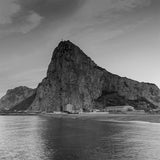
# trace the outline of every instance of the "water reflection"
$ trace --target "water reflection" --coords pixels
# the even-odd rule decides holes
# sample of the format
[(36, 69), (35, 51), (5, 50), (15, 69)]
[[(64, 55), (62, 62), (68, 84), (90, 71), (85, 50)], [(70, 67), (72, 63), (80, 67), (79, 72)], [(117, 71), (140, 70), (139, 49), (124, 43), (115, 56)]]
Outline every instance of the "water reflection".
[(5, 160), (136, 160), (158, 160), (160, 156), (160, 151), (159, 153), (160, 145), (160, 124), (142, 123), (130, 123), (100, 122), (79, 120), (67, 119), (56, 119), (43, 117), (33, 116), (0, 116), (0, 159)]
[(0, 117), (0, 159), (4, 159), (8, 160), (11, 159), (15, 160), (19, 159), (30, 160), (36, 159), (35, 160), (45, 159), (46, 157), (44, 153), (45, 144), (42, 138), (41, 137), (41, 133), (43, 130), (43, 128), (41, 128), (42, 120), (37, 117), (19, 116), (13, 116), (3, 117), (4, 116)]

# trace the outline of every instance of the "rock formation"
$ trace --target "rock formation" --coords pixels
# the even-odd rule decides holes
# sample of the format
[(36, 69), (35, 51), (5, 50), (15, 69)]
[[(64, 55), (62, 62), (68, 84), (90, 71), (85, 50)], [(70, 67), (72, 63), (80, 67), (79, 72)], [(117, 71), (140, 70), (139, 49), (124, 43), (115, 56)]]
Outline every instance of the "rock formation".
[(31, 111), (44, 111), (48, 112), (59, 111), (64, 111), (67, 107), (76, 111), (84, 110), (85, 111), (89, 111), (95, 108), (104, 109), (109, 106), (131, 105), (136, 109), (143, 109), (148, 110), (148, 109), (160, 107), (160, 90), (156, 85), (147, 83), (142, 83), (123, 77), (113, 74), (98, 66), (78, 47), (69, 41), (62, 41), (54, 51), (51, 61), (48, 68), (47, 75), (38, 86), (36, 90), (25, 87), (18, 87), (12, 90), (8, 90), (5, 96), (0, 99), (0, 111), (22, 111), (26, 110)]
[(131, 105), (138, 109), (142, 109), (157, 108), (160, 104), (160, 90), (156, 85), (147, 83), (142, 83), (123, 77), (118, 76), (113, 74), (98, 66), (78, 47), (69, 41), (62, 41), (54, 51), (51, 61), (48, 68), (47, 75), (38, 86), (36, 92), (35, 98), (29, 109), (33, 111), (44, 111), (48, 112), (57, 111), (63, 111), (67, 105), (72, 105), (75, 110), (90, 110), (94, 108), (104, 108), (108, 106), (125, 105)]
[[(3, 96), (0, 100), (0, 110), (3, 111), (5, 111), (3, 110), (7, 111), (11, 109), (22, 102), (35, 94), (35, 90), (24, 86), (19, 86), (21, 87), (17, 87), (13, 89), (8, 90), (5, 96)], [(25, 106), (22, 106), (21, 109), (22, 111), (22, 108)], [(27, 108), (30, 106), (26, 107)]]

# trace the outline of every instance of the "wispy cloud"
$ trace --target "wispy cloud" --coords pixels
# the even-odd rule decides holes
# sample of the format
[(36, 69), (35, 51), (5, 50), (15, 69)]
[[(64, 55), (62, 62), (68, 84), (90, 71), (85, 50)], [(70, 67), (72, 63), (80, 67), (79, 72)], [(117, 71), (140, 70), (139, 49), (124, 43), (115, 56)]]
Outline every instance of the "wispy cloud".
[(21, 8), (20, 5), (19, 6), (16, 2), (15, 4), (15, 0), (1, 0), (0, 3), (0, 25), (2, 25), (11, 24), (12, 22), (12, 16), (18, 12), (19, 12)]
[(25, 34), (31, 31), (36, 28), (41, 24), (43, 23), (44, 25), (49, 22), (50, 23), (51, 21), (55, 22), (63, 20), (68, 17), (72, 15), (75, 10), (75, 13), (85, 0), (44, 0), (46, 1), (38, 0), (0, 0), (0, 38), (13, 33), (20, 33)]
[(2, 36), (9, 35), (9, 34), (17, 32), (22, 33), (27, 33), (29, 32), (38, 26), (39, 26), (43, 18), (37, 13), (31, 10), (28, 10), (28, 11), (24, 13), (21, 5), (17, 0), (1, 0), (0, 3), (0, 36)]
[(85, 5), (79, 12), (75, 17), (74, 22), (72, 22), (72, 26), (68, 27), (71, 28), (68, 37), (82, 37), (82, 36), (87, 34), (90, 39), (94, 39), (95, 40), (99, 37), (106, 39), (110, 39), (120, 35), (127, 31), (129, 31), (135, 28), (143, 23), (143, 21), (147, 21), (147, 20), (146, 16), (144, 19), (139, 17), (140, 19), (136, 18), (136, 12), (138, 12), (143, 8), (147, 7), (151, 5), (151, 0), (97, 0), (88, 0)]
[(139, 8), (149, 6), (151, 2), (151, 0), (111, 0), (111, 3), (110, 8), (114, 10), (112, 11), (128, 11), (132, 10), (136, 8)]
[(25, 33), (23, 34), (27, 33), (38, 26), (39, 26), (43, 18), (35, 12), (31, 11), (28, 15), (27, 17), (26, 15), (25, 24), (23, 24), (14, 29), (13, 32), (16, 32)]

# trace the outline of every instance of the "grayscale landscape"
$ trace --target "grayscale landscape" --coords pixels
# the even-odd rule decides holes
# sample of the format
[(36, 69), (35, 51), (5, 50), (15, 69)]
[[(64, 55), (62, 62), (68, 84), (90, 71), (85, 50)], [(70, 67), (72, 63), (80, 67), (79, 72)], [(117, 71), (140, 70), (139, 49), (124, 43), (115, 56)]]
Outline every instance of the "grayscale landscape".
[(0, 117), (0, 159), (5, 160), (136, 160), (159, 160), (160, 155), (159, 151), (160, 147), (160, 90), (159, 61), (160, 57), (159, 53), (160, 31), (160, 2), (157, 0), (44, 0), (46, 1), (38, 0), (33, 1), (27, 0), (0, 0)]

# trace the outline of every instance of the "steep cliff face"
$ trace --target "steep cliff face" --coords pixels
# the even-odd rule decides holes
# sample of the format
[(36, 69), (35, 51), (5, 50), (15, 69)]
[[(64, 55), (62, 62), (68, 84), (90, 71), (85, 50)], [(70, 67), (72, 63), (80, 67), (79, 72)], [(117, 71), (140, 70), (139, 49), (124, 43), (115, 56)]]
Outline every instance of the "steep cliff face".
[(69, 104), (73, 106), (75, 110), (86, 109), (84, 110), (89, 110), (93, 108), (104, 108), (108, 106), (123, 105), (127, 104), (135, 107), (136, 108), (155, 108), (160, 105), (160, 91), (158, 87), (154, 84), (142, 83), (125, 78), (115, 75), (96, 65), (88, 56), (84, 54), (82, 50), (78, 47), (69, 41), (62, 41), (54, 51), (51, 61), (48, 68), (47, 75), (37, 87), (35, 99), (30, 107), (30, 110), (37, 111), (47, 111), (47, 112), (64, 110), (67, 105)]
[(13, 108), (13, 107), (17, 105), (31, 96), (35, 93), (35, 90), (24, 86), (19, 86), (21, 87), (17, 87), (13, 89), (8, 90), (5, 96), (3, 96), (0, 100), (0, 110), (9, 110)]

